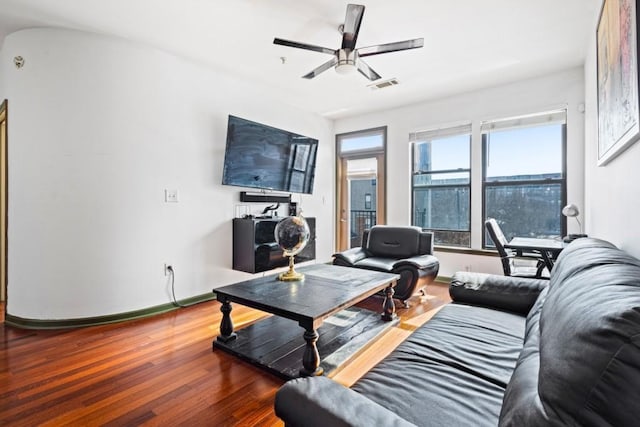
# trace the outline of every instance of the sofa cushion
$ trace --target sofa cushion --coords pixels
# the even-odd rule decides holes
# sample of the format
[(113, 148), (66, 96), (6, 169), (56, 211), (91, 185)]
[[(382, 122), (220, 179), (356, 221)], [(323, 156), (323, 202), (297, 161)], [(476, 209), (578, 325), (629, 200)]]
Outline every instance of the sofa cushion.
[(635, 425), (640, 417), (640, 406), (637, 401), (640, 378), (640, 262), (606, 242), (593, 239), (579, 239), (572, 243), (561, 255), (554, 269), (544, 305), (534, 307), (528, 319), (526, 342), (506, 394), (500, 422), (502, 426), (591, 425)]
[(394, 269), (403, 268), (412, 268), (421, 270), (425, 270), (434, 271), (436, 275), (439, 270), (439, 260), (435, 256), (426, 254), (427, 255), (419, 255), (399, 260), (394, 263)]
[(360, 247), (352, 248), (345, 251), (336, 253), (333, 254), (334, 260), (333, 264), (336, 265), (352, 267), (359, 261), (367, 257), (368, 255), (364, 249)]
[(369, 232), (366, 250), (370, 252), (372, 256), (394, 258), (406, 258), (419, 254), (420, 244), (420, 228), (416, 227), (373, 226)]
[(378, 257), (368, 257), (370, 258), (365, 258), (355, 263), (354, 266), (358, 268), (362, 268), (371, 270), (375, 270), (385, 272), (392, 272), (397, 259)]
[(497, 424), (504, 391), (523, 344), (525, 318), (519, 315), (490, 309), (453, 303), (444, 307), (426, 324), (415, 331), (392, 353), (357, 382), (352, 388), (416, 425), (453, 426), (493, 426)]

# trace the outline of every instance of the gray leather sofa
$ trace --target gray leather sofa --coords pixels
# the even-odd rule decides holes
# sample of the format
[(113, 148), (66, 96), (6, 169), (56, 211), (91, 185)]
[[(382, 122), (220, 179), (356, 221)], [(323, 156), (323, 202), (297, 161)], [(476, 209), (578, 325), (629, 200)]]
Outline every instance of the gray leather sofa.
[(334, 254), (333, 264), (337, 265), (392, 273), (401, 275), (394, 289), (394, 298), (402, 301), (405, 307), (409, 306), (408, 299), (415, 293), (434, 281), (439, 271), (439, 261), (433, 254), (433, 233), (424, 231), (420, 227), (406, 226), (377, 225), (364, 231), (361, 246), (353, 248)]
[(285, 384), (276, 395), (275, 412), (289, 426), (529, 426), (631, 426), (640, 423), (640, 261), (602, 240), (586, 238), (574, 241), (561, 254), (552, 272), (550, 281), (470, 273), (456, 273), (451, 282), (450, 293), (454, 302), (445, 307), (349, 389), (325, 377), (295, 379)]

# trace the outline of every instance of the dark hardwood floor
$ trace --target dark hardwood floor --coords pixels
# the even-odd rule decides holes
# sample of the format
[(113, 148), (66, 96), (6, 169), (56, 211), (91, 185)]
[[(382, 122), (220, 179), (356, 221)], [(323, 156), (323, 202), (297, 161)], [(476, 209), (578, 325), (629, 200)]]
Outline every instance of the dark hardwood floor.
[[(212, 301), (145, 319), (87, 328), (49, 331), (23, 330), (0, 324), (0, 424), (9, 426), (60, 425), (86, 426), (97, 425), (130, 426), (136, 425), (243, 426), (283, 425), (273, 412), (274, 394), (284, 381), (220, 351), (211, 351), (212, 339), (217, 335), (221, 317), (219, 303)], [(350, 385), (387, 354), (413, 330), (426, 321), (449, 300), (447, 285), (441, 284), (429, 285), (427, 298), (413, 297), (411, 309), (397, 309), (402, 321), (334, 376), (335, 381)], [(259, 319), (266, 314), (235, 304), (232, 315), (236, 328)], [(372, 297), (358, 305), (379, 310), (381, 298)]]

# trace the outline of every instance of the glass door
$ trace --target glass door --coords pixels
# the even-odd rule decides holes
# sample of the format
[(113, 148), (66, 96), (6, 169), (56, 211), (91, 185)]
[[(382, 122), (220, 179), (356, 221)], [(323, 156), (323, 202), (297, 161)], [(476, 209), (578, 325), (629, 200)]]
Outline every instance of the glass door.
[(348, 187), (348, 204), (347, 229), (349, 233), (349, 247), (356, 247), (361, 246), (363, 232), (377, 223), (377, 165), (378, 161), (377, 157), (369, 157), (367, 158), (346, 160), (346, 164)]
[(337, 135), (337, 192), (338, 196), (337, 211), (337, 226), (336, 250), (341, 251), (354, 247), (361, 246), (363, 231), (377, 224), (384, 224), (386, 220), (385, 161), (386, 128), (380, 128), (371, 130)]

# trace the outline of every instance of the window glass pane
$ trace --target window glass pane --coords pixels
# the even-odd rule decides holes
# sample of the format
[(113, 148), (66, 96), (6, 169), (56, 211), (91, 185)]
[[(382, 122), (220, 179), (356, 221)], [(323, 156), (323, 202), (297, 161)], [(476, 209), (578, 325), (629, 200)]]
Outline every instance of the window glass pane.
[[(561, 236), (566, 221), (561, 214), (562, 202), (566, 197), (563, 193), (566, 179), (564, 170), (565, 122), (564, 112), (550, 114), (553, 120), (540, 122), (542, 115), (511, 119), (508, 126), (487, 127), (483, 138), (485, 163), (484, 168), (484, 219), (494, 218), (498, 221), (507, 240), (517, 237), (554, 238)], [(485, 248), (494, 246), (485, 229)]]
[[(496, 218), (507, 240), (517, 236), (522, 237), (552, 238), (561, 236), (562, 185), (558, 184), (534, 184), (487, 186), (485, 190), (486, 218)], [(486, 242), (491, 243), (487, 237)]]
[(492, 131), (485, 136), (486, 152), (485, 176), (487, 181), (529, 180), (562, 177), (563, 124), (558, 124), (547, 125), (512, 129), (500, 131)]
[(460, 129), (441, 129), (438, 133), (446, 135), (439, 137), (435, 136), (429, 140), (413, 142), (413, 174), (412, 179), (414, 211), (412, 217), (412, 224), (434, 232), (434, 243), (440, 245), (470, 247), (470, 141), (469, 126), (460, 133), (451, 135)]
[(464, 168), (462, 169), (470, 169), (470, 134), (465, 134), (427, 141), (414, 143), (414, 172), (423, 171), (438, 171)]
[(340, 152), (345, 153), (357, 151), (377, 149), (382, 149), (384, 145), (384, 136), (381, 132), (380, 134), (370, 135), (361, 135), (350, 137), (342, 137), (340, 140)]
[(470, 241), (471, 236), (470, 232), (465, 232), (446, 230), (434, 230), (434, 245), (452, 246), (467, 247), (467, 248), (471, 246)]
[(367, 206), (366, 195), (361, 200), (357, 199), (356, 195), (361, 195), (361, 191), (370, 190), (372, 185), (375, 191), (375, 180), (351, 180), (352, 192), (350, 214), (350, 247), (356, 247), (361, 246), (364, 230), (368, 229), (377, 223), (375, 200), (375, 196), (372, 199), (371, 194), (375, 195), (375, 192), (370, 194), (369, 202)]
[(349, 176), (364, 175), (370, 175), (375, 176), (377, 172), (377, 160), (374, 156), (370, 158), (358, 159), (351, 159), (347, 161), (347, 173)]
[(422, 174), (413, 176), (413, 182), (414, 186), (426, 186), (458, 185), (469, 184), (470, 182), (470, 172), (466, 171), (464, 172), (438, 173)]
[(429, 229), (470, 231), (470, 205), (469, 186), (459, 187), (415, 189), (414, 194), (414, 213), (413, 224), (420, 227)]

